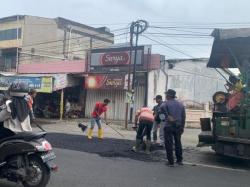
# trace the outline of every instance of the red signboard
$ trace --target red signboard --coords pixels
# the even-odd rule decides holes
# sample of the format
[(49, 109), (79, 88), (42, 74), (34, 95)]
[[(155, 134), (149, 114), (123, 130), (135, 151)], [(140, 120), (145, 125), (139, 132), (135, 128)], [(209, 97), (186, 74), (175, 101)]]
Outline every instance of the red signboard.
[[(89, 71), (95, 73), (106, 73), (111, 72), (109, 73), (117, 72), (121, 72), (125, 73), (128, 72), (130, 60), (130, 47), (122, 47), (120, 48), (113, 48), (99, 49), (95, 49), (91, 50), (90, 59)], [(135, 62), (136, 64), (136, 70), (141, 71), (143, 70), (144, 60), (144, 46), (138, 46), (137, 49), (137, 57)], [(135, 47), (134, 47), (131, 52), (131, 60), (132, 58), (131, 64), (135, 63), (134, 62), (135, 52)]]
[(91, 75), (85, 78), (85, 88), (88, 89), (126, 89), (127, 87), (127, 75), (114, 75), (109, 74), (111, 75)]
[(101, 55), (101, 59), (100, 61), (102, 65), (106, 66), (123, 65), (128, 65), (129, 63), (129, 56), (128, 52), (113, 52), (111, 53), (103, 53), (105, 54)]

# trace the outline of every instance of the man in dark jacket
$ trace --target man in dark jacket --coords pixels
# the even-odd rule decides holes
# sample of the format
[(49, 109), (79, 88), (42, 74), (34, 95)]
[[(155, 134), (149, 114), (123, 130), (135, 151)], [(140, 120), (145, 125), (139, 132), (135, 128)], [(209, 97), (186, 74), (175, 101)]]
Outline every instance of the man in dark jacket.
[(157, 143), (158, 135), (157, 137), (158, 128), (160, 129), (159, 132), (160, 145), (163, 145), (164, 141), (164, 137), (163, 126), (161, 122), (161, 120), (159, 116), (160, 112), (160, 107), (163, 102), (162, 96), (161, 95), (157, 95), (155, 98), (155, 100), (157, 104), (157, 105), (154, 106), (153, 111), (154, 116), (153, 131), (153, 139), (154, 143)]
[(170, 89), (165, 93), (167, 101), (162, 104), (161, 106), (161, 110), (164, 114), (165, 118), (163, 121), (164, 121), (164, 128), (165, 146), (167, 155), (168, 163), (167, 163), (170, 167), (174, 166), (173, 147), (173, 139), (175, 143), (175, 151), (177, 162), (177, 164), (182, 165), (183, 165), (182, 149), (181, 136), (182, 135), (184, 131), (186, 115), (185, 113), (185, 109), (182, 103), (181, 103), (175, 99), (176, 97), (176, 93), (174, 90)]

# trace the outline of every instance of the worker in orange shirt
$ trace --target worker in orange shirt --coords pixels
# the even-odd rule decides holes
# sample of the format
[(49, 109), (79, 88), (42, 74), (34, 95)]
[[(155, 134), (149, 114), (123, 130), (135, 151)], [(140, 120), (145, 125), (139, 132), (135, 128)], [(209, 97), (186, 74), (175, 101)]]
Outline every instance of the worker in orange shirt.
[(146, 137), (146, 153), (150, 153), (151, 145), (151, 133), (153, 125), (154, 119), (153, 111), (150, 108), (146, 107), (142, 107), (142, 108), (138, 110), (135, 116), (135, 127), (133, 128), (137, 128), (138, 127), (136, 138), (136, 144), (133, 148), (133, 151), (137, 152), (140, 150), (140, 146), (143, 141), (143, 136), (145, 133)]

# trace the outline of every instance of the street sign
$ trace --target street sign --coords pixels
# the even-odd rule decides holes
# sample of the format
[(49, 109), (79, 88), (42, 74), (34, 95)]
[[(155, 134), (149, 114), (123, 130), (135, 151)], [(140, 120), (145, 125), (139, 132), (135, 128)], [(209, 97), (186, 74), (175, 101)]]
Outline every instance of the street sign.
[(132, 92), (128, 91), (126, 91), (126, 103), (132, 104), (133, 102), (133, 96)]

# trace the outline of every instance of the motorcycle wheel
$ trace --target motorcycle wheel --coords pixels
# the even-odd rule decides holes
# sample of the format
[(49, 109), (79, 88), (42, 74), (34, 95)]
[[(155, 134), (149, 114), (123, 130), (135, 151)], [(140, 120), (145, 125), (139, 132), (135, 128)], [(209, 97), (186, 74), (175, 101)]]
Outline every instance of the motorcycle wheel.
[(44, 187), (48, 184), (50, 177), (50, 171), (42, 161), (39, 157), (35, 156), (31, 156), (30, 158), (29, 156), (29, 164), (30, 166), (28, 170), (28, 176), (27, 176), (25, 181), (23, 181), (23, 186), (26, 187)]

